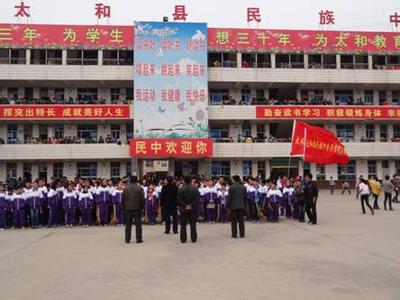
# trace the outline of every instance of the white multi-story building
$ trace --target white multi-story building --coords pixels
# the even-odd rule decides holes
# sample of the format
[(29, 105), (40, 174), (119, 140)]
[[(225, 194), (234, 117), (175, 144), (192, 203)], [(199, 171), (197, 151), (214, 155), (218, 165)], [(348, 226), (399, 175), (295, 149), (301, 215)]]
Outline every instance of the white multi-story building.
[[(148, 171), (168, 171), (176, 175), (187, 175), (226, 176), (237, 174), (244, 176), (260, 176), (266, 178), (271, 175), (286, 174), (289, 166), (289, 153), (293, 119), (256, 118), (256, 105), (271, 105), (271, 99), (284, 110), (288, 100), (297, 100), (299, 109), (307, 108), (312, 103), (328, 102), (352, 108), (347, 102), (357, 102), (361, 106), (393, 106), (395, 113), (400, 101), (400, 54), (312, 53), (243, 50), (218, 51), (210, 47), (208, 56), (209, 102), (209, 122), (210, 136), (214, 139), (212, 159), (189, 159), (165, 158), (163, 162), (130, 158), (128, 140), (134, 136), (133, 119), (33, 119), (29, 118), (13, 119), (0, 118), (0, 137), (4, 143), (0, 144), (0, 182), (10, 178), (41, 178), (86, 176), (93, 177), (121, 177), (134, 173), (142, 175)], [(0, 97), (2, 105), (22, 103), (39, 105), (49, 100), (67, 105), (80, 103), (84, 105), (127, 104), (133, 103), (133, 49), (109, 49), (103, 46), (96, 49), (70, 49), (0, 48)], [(330, 165), (326, 166), (304, 163), (301, 158), (291, 158), (291, 174), (302, 174), (307, 171), (315, 174), (318, 180), (328, 180), (331, 176), (336, 180), (355, 180), (358, 175), (376, 175), (380, 178), (400, 171), (400, 118), (385, 119), (376, 114), (368, 118), (354, 120), (339, 117), (327, 119), (309, 118), (308, 122), (322, 126), (334, 132), (343, 140), (351, 160), (347, 166)], [(52, 144), (53, 139), (62, 140), (74, 139), (75, 143)], [(76, 143), (77, 138), (96, 141), (92, 143)], [(110, 143), (98, 143), (99, 139), (106, 139)]]

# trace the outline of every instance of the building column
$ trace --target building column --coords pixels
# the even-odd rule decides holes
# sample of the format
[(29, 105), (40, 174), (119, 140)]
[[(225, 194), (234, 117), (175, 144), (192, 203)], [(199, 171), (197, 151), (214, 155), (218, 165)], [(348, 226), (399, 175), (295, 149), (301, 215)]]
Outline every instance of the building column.
[(231, 175), (238, 175), (242, 177), (243, 175), (243, 165), (241, 160), (239, 160), (233, 159), (235, 160), (230, 160), (230, 163)]
[(338, 180), (337, 164), (332, 164), (330, 165), (326, 165), (325, 168), (326, 180), (329, 180), (331, 176), (333, 179), (334, 180)]
[(270, 177), (271, 175), (271, 169), (270, 160), (265, 160), (265, 177), (266, 179)]
[(48, 183), (52, 182), (53, 172), (53, 162), (47, 162), (47, 179), (46, 177), (47, 183)]
[(34, 124), (33, 126), (32, 124), (32, 138), (38, 138), (39, 136), (39, 126), (38, 124)]
[(237, 52), (237, 67), (241, 68), (242, 66), (242, 54), (241, 52)]
[(22, 144), (24, 141), (24, 125), (20, 124), (18, 124), (17, 127), (17, 138)]
[(98, 51), (98, 65), (103, 65), (103, 51), (104, 50), (100, 49)]
[(264, 136), (268, 139), (270, 136), (270, 125), (269, 123), (265, 123), (264, 128)]
[(301, 89), (297, 88), (299, 89), (296, 89), (296, 99), (301, 99)]
[(39, 163), (32, 163), (31, 176), (32, 174), (32, 181), (38, 179), (39, 177)]
[(274, 69), (276, 68), (276, 55), (275, 53), (271, 53), (271, 68)]
[(391, 176), (396, 173), (395, 162), (394, 160), (389, 160), (389, 172), (390, 176)]
[(382, 160), (376, 160), (376, 175), (378, 179), (383, 179), (383, 173), (382, 164)]
[(130, 176), (139, 176), (139, 163), (138, 158), (134, 157), (131, 160), (131, 174), (128, 175)]
[(31, 49), (26, 49), (26, 64), (29, 65), (31, 64)]
[(336, 69), (341, 69), (341, 58), (340, 54), (336, 54)]
[(4, 162), (0, 162), (0, 182), (5, 182), (7, 178), (6, 179), (7, 175), (7, 164)]
[(17, 162), (17, 179), (21, 177), (22, 179), (23, 177), (23, 163), (21, 162)]
[(254, 139), (257, 135), (257, 124), (255, 123), (251, 123), (251, 135)]
[(371, 70), (373, 69), (373, 59), (371, 54), (369, 54), (368, 57), (368, 69)]
[(375, 142), (380, 142), (380, 124), (375, 124), (375, 129), (374, 127), (375, 131), (374, 129), (375, 133), (374, 131), (375, 137)]
[(387, 125), (387, 133), (388, 141), (392, 141), (394, 135), (393, 124), (389, 123)]
[(355, 124), (355, 142), (360, 142), (362, 137), (366, 138), (366, 125), (364, 124)]
[(256, 178), (258, 175), (258, 162), (257, 160), (253, 160), (252, 163), (252, 177)]
[(357, 159), (356, 162), (356, 178), (357, 178), (361, 175), (363, 175), (364, 178), (368, 178), (368, 167), (367, 160), (361, 159)]
[(67, 177), (69, 181), (75, 178), (77, 174), (77, 164), (76, 162), (68, 161), (69, 162), (64, 162), (64, 166), (63, 175)]
[(304, 163), (302, 159), (299, 159), (298, 166), (298, 172), (299, 176), (303, 177), (304, 171)]
[(62, 52), (62, 65), (67, 65), (67, 49), (63, 49)]
[(309, 62), (309, 58), (308, 54), (305, 53), (304, 56), (304, 69), (308, 69)]
[(377, 90), (373, 90), (373, 105), (379, 106), (379, 91)]
[(316, 164), (314, 163), (310, 163), (310, 171), (313, 176), (314, 179), (316, 179), (316, 169), (317, 171)]

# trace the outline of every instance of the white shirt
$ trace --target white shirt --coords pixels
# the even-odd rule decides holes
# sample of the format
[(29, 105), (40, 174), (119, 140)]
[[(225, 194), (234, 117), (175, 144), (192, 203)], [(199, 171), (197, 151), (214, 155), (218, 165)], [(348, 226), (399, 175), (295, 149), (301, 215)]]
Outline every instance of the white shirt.
[(280, 197), (282, 197), (282, 194), (280, 190), (279, 189), (275, 189), (275, 190), (270, 189), (268, 192), (267, 196), (268, 198), (274, 195)]
[(368, 195), (370, 194), (370, 190), (368, 186), (369, 185), (367, 185), (364, 183), (360, 183), (358, 187), (361, 195)]

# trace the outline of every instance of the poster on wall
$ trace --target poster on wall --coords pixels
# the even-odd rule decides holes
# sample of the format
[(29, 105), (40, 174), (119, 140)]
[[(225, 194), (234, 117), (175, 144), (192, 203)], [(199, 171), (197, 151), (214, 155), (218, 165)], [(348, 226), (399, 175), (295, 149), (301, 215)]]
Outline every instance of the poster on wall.
[(134, 79), (134, 138), (208, 138), (208, 86), (207, 63), (207, 23), (144, 22), (135, 22), (134, 62), (135, 60)]

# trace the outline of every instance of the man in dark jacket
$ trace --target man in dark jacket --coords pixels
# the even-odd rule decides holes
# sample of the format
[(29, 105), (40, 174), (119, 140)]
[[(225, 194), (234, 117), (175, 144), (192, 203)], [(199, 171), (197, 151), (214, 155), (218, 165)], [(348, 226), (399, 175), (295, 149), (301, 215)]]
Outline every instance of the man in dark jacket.
[(143, 188), (137, 183), (137, 176), (132, 176), (131, 180), (131, 184), (123, 190), (121, 204), (123, 209), (125, 213), (125, 239), (126, 243), (130, 243), (131, 239), (131, 235), (132, 221), (134, 217), (134, 219), (136, 230), (136, 243), (143, 243), (142, 236), (142, 211), (145, 207), (145, 200)]
[(171, 215), (173, 220), (173, 230), (174, 234), (178, 234), (177, 211), (178, 202), (177, 200), (178, 188), (173, 182), (173, 178), (169, 176), (167, 179), (167, 184), (162, 187), (160, 198), (160, 204), (164, 221), (165, 221), (165, 233), (168, 234), (170, 233), (171, 221)]
[(309, 223), (313, 224), (317, 224), (317, 214), (316, 207), (318, 196), (318, 188), (316, 183), (312, 181), (312, 174), (306, 174), (304, 178), (304, 189), (305, 207), (305, 211), (309, 219)]
[(185, 243), (187, 239), (187, 234), (186, 229), (188, 221), (190, 224), (191, 240), (194, 244), (197, 240), (196, 221), (196, 208), (200, 198), (199, 190), (191, 185), (191, 179), (188, 177), (184, 177), (184, 186), (178, 190), (177, 198), (179, 206), (180, 214), (181, 219), (180, 220), (181, 224), (180, 237), (182, 243)]
[(237, 225), (239, 222), (239, 232), (241, 239), (245, 236), (244, 213), (247, 209), (247, 191), (245, 187), (240, 183), (241, 181), (240, 176), (236, 175), (232, 177), (233, 183), (229, 189), (228, 196), (228, 207), (231, 213), (231, 222), (232, 238), (237, 238)]

